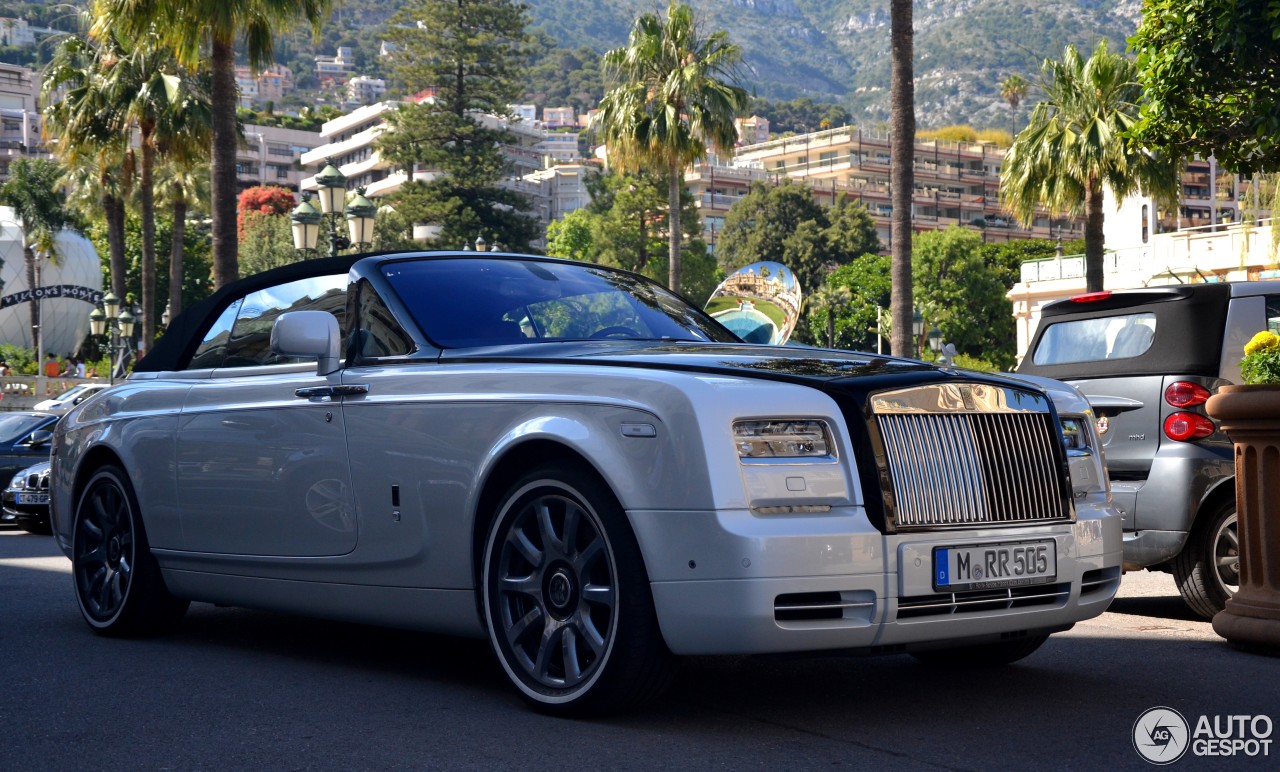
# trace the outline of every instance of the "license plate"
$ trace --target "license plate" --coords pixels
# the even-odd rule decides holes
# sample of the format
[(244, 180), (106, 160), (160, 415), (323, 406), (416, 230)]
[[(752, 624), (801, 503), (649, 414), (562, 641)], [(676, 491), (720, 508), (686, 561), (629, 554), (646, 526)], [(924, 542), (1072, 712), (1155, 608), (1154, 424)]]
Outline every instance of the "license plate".
[(958, 547), (940, 547), (934, 549), (934, 586), (935, 590), (951, 592), (999, 588), (1047, 583), (1056, 579), (1056, 546), (1053, 540), (1007, 544)]
[(17, 493), (17, 504), (36, 505), (49, 504), (49, 493)]

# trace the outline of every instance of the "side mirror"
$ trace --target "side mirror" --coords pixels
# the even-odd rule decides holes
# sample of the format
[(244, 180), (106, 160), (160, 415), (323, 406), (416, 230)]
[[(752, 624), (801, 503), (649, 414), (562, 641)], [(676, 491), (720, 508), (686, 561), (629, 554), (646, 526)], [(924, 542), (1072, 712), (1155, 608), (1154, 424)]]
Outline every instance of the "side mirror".
[(54, 435), (52, 431), (47, 429), (40, 429), (35, 431), (30, 435), (29, 444), (32, 448), (40, 447), (49, 444), (52, 440)]
[(340, 339), (337, 319), (329, 312), (314, 310), (287, 312), (278, 318), (272, 328), (270, 343), (272, 352), (285, 356), (318, 358), (317, 375), (325, 376), (334, 372), (339, 368)]

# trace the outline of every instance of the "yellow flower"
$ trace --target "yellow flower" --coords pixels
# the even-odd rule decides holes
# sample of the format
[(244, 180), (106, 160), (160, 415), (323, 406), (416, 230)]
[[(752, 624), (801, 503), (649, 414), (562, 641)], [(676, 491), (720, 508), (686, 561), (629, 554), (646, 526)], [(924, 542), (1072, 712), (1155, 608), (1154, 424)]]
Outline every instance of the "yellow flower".
[(1258, 352), (1280, 348), (1280, 337), (1274, 333), (1269, 331), (1263, 331), (1258, 333), (1245, 345), (1244, 349), (1245, 355), (1251, 355)]

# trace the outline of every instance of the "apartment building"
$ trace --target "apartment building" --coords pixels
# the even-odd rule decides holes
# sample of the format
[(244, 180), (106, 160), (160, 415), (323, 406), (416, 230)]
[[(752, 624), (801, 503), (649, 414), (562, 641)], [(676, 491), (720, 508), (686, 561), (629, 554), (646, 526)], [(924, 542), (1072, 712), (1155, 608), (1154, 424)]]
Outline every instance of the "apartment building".
[(346, 89), (349, 102), (359, 105), (371, 104), (380, 100), (386, 94), (387, 88), (385, 80), (366, 76), (354, 76), (347, 82)]
[(338, 47), (335, 56), (318, 55), (315, 59), (315, 73), (322, 83), (346, 82), (353, 72), (355, 64), (353, 47)]
[(536, 147), (551, 162), (543, 164), (549, 166), (553, 163), (568, 163), (578, 161), (581, 156), (579, 148), (579, 136), (578, 132), (552, 131), (544, 131), (541, 140)]
[(50, 152), (43, 144), (40, 134), (41, 118), (38, 101), (38, 84), (31, 69), (14, 65), (0, 63), (0, 182), (9, 178), (9, 164), (19, 157), (50, 157)]
[[(1032, 238), (1080, 238), (1083, 231), (1081, 220), (1069, 218), (1051, 218), (1047, 211), (1038, 215), (1030, 226), (1023, 226), (1005, 212), (999, 201), (999, 171), (1006, 149), (989, 143), (917, 139), (914, 148), (914, 185), (912, 219), (914, 232), (941, 230), (955, 224), (980, 231), (985, 241), (998, 242)], [(754, 176), (763, 173), (766, 180), (794, 179), (810, 186), (819, 202), (830, 205), (841, 193), (863, 202), (875, 221), (880, 239), (886, 250), (891, 248), (890, 141), (889, 132), (847, 126), (738, 147), (731, 165), (751, 169)], [(731, 193), (732, 185), (722, 184), (723, 193)], [(722, 183), (730, 176), (720, 171)]]
[(316, 132), (249, 124), (244, 127), (244, 143), (237, 152), (237, 181), (241, 190), (260, 185), (272, 185), (296, 190), (305, 174), (301, 162), (304, 155), (321, 143), (321, 135)]
[(543, 126), (548, 129), (556, 129), (577, 126), (577, 117), (575, 111), (572, 107), (547, 107), (543, 109)]
[[(359, 108), (324, 124), (319, 134), (320, 142), (311, 150), (303, 154), (300, 161), (306, 172), (299, 184), (299, 189), (313, 191), (317, 189), (314, 177), (327, 163), (333, 163), (347, 178), (347, 188), (366, 187), (365, 194), (372, 199), (387, 196), (397, 191), (410, 177), (410, 172), (394, 165), (376, 150), (376, 141), (388, 127), (386, 120), (389, 113), (399, 108), (402, 102), (385, 101)], [(545, 199), (549, 192), (542, 180), (528, 180), (526, 176), (543, 169), (544, 156), (541, 147), (545, 133), (536, 122), (510, 121), (490, 115), (473, 115), (481, 124), (489, 128), (506, 129), (513, 139), (502, 151), (511, 165), (511, 175), (500, 184), (531, 198), (535, 213), (550, 212), (553, 206)], [(435, 169), (416, 168), (411, 171), (413, 180), (430, 180), (440, 173)], [(415, 226), (415, 238), (429, 239), (434, 231), (429, 225)], [(422, 99), (434, 98), (425, 94)]]

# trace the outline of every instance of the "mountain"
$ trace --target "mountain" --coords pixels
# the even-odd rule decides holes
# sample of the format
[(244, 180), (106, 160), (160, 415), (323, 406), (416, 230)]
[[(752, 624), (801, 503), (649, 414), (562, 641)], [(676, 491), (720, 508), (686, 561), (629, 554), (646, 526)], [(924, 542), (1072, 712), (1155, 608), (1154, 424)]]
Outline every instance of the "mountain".
[[(922, 129), (965, 122), (979, 128), (1009, 128), (1011, 108), (998, 94), (998, 83), (1015, 72), (1035, 83), (1043, 58), (1059, 58), (1069, 42), (1088, 52), (1103, 37), (1121, 51), (1140, 20), (1142, 0), (914, 0), (916, 111)], [(781, 100), (803, 97), (844, 104), (864, 124), (889, 120), (890, 34), (889, 0), (689, 0), (708, 29), (724, 29), (744, 50), (743, 85), (758, 96)], [(664, 9), (666, 0), (527, 0), (533, 27), (540, 27), (566, 49), (588, 46), (599, 52), (624, 44), (632, 21), (640, 12)], [(309, 71), (307, 59), (317, 53), (333, 54), (336, 45), (353, 46), (359, 72), (378, 76), (379, 33), (404, 0), (341, 0), (317, 45), (306, 31), (296, 30), (283, 36), (277, 55), (301, 74)], [(31, 3), (0, 0), (0, 16), (25, 9), (30, 14)], [(1019, 109), (1024, 121), (1029, 104)], [(88, 0), (73, 0), (81, 8)]]
[[(1111, 41), (1114, 50), (1124, 50), (1125, 39), (1135, 31), (1141, 15), (1142, 0), (914, 0), (916, 108), (921, 127), (966, 123), (981, 127), (1008, 128), (1011, 108), (998, 94), (998, 82), (1015, 72), (1035, 83), (1043, 58), (1059, 58), (1068, 42), (1088, 52), (1101, 37)], [(725, 29), (745, 51), (745, 85), (760, 96), (776, 99), (801, 97), (840, 102), (850, 108), (858, 121), (887, 122), (890, 78), (890, 21), (888, 0), (690, 0), (710, 29)], [(655, 3), (632, 0), (529, 0), (532, 20), (566, 46), (588, 45), (600, 51), (624, 43), (629, 25), (640, 8), (651, 10)]]

